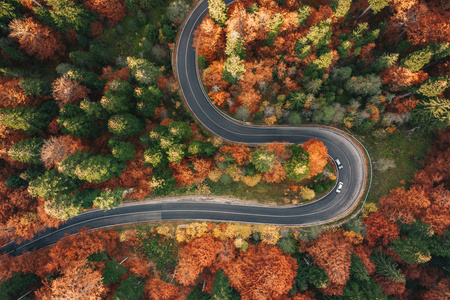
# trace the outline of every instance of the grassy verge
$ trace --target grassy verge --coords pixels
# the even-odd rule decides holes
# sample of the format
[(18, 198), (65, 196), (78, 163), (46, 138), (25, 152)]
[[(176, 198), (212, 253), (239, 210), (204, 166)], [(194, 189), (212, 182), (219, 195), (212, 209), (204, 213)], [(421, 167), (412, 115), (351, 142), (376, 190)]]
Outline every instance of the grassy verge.
[[(377, 137), (370, 135), (358, 138), (365, 146), (369, 152), (373, 163), (373, 178), (372, 187), (368, 198), (368, 202), (376, 202), (383, 196), (389, 193), (389, 191), (402, 185), (401, 181), (409, 182), (413, 177), (414, 173), (421, 168), (422, 161), (433, 139), (432, 134), (417, 132), (410, 134), (403, 132), (393, 132), (395, 133), (382, 137)], [(389, 169), (383, 170), (383, 166), (386, 168), (391, 165)]]
[[(262, 204), (273, 205), (293, 205), (304, 204), (318, 200), (327, 194), (334, 187), (336, 182), (334, 179), (330, 179), (328, 174), (336, 175), (336, 171), (331, 160), (325, 167), (323, 172), (312, 178), (305, 179), (299, 183), (288, 179), (286, 179), (279, 183), (269, 183), (262, 180), (255, 186), (251, 187), (240, 181), (236, 182), (232, 181), (225, 184), (219, 180), (216, 182), (208, 179), (197, 185), (191, 185), (183, 187), (176, 187), (175, 190), (164, 196), (157, 196), (152, 193), (146, 198), (175, 197), (175, 196), (196, 195), (202, 195), (221, 196), (254, 202)], [(307, 187), (315, 192), (314, 198), (310, 200), (302, 199), (300, 186)], [(293, 185), (298, 188), (293, 190)]]
[(283, 200), (285, 196), (284, 191), (289, 188), (286, 182), (276, 183), (271, 183), (261, 182), (257, 185), (253, 187), (250, 187), (245, 184), (241, 182), (233, 182), (227, 185), (224, 185), (219, 182), (214, 182), (207, 180), (213, 194), (238, 198), (243, 200), (247, 200), (264, 204), (270, 204), (281, 205), (286, 204)]

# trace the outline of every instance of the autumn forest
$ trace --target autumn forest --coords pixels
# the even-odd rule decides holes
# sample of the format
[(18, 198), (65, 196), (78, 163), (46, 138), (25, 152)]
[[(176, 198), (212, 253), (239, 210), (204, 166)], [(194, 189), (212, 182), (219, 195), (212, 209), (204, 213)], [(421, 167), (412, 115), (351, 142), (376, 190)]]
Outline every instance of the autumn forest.
[[(95, 230), (86, 228), (46, 248), (17, 255), (0, 254), (0, 299), (152, 299), (156, 300), (259, 299), (450, 299), (450, 73), (450, 4), (444, 0), (237, 0), (227, 7), (222, 0), (206, 0), (210, 9), (193, 34), (201, 81), (212, 103), (223, 113), (239, 122), (267, 126), (329, 125), (355, 136), (366, 146), (373, 160), (373, 184), (359, 215), (311, 227), (287, 227), (271, 225), (197, 221), (152, 222)], [(254, 205), (300, 205), (314, 202), (335, 189), (338, 171), (323, 142), (313, 137), (302, 145), (274, 142), (258, 146), (227, 142), (202, 126), (186, 105), (171, 64), (182, 23), (198, 2), (183, 0), (5, 0), (0, 5), (0, 247), (12, 242), (23, 243), (49, 228), (56, 228), (71, 218), (86, 212), (175, 196), (196, 195), (240, 199)]]

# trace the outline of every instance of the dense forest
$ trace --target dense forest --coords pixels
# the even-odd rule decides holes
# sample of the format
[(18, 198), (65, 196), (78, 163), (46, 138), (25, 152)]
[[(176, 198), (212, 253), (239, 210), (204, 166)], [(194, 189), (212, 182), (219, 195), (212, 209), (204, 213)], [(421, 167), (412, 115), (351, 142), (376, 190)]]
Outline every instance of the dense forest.
[[(83, 231), (43, 250), (16, 256), (0, 255), (0, 299), (15, 299), (30, 291), (25, 299), (450, 299), (450, 194), (449, 187), (450, 151), (450, 60), (450, 4), (444, 0), (258, 0), (235, 1), (228, 9), (221, 0), (209, 0), (210, 11), (194, 34), (202, 80), (213, 102), (237, 119), (266, 125), (315, 123), (340, 127), (368, 143), (383, 143), (398, 134), (407, 137), (413, 147), (429, 146), (423, 136), (435, 138), (423, 162), (421, 154), (407, 156), (398, 144), (388, 150), (413, 166), (398, 180), (395, 163), (375, 153), (374, 193), (379, 196), (383, 181), (395, 183), (393, 190), (365, 205), (361, 215), (338, 225), (295, 228), (227, 223), (177, 222), (93, 231)], [(201, 128), (185, 107), (170, 63), (178, 29), (193, 3), (187, 0), (8, 0), (0, 4), (0, 244), (28, 239), (49, 227), (56, 227), (69, 218), (91, 208), (110, 209), (126, 202), (172, 195), (209, 194), (265, 199), (270, 203), (297, 204), (316, 200), (336, 184), (336, 172), (323, 143), (314, 138), (302, 146), (276, 142), (257, 147), (226, 142)]]
[[(9, 34), (2, 39), (4, 45), (1, 54), (0, 125), (1, 149), (0, 153), (1, 241), (6, 244), (10, 239), (21, 241), (48, 227), (58, 226), (60, 222), (91, 208), (110, 209), (126, 201), (177, 193), (182, 194), (227, 194), (232, 185), (257, 189), (261, 186), (278, 191), (279, 203), (296, 203), (314, 200), (335, 185), (336, 176), (332, 165), (328, 163), (327, 150), (321, 141), (313, 139), (301, 146), (276, 143), (255, 147), (228, 143), (201, 130), (183, 106), (170, 66), (170, 55), (177, 28), (189, 8), (187, 3), (177, 1), (158, 8), (166, 13), (155, 20), (147, 13), (165, 2), (86, 1), (82, 3), (53, 1), (14, 1), (5, 5), (2, 31)], [(121, 48), (115, 48), (119, 39), (124, 33), (130, 36)]]
[(450, 130), (439, 133), (435, 143), (430, 149), (423, 169), (416, 173), (412, 182), (406, 187), (397, 188), (381, 199), (377, 206), (373, 203), (365, 206), (362, 214), (339, 227), (284, 228), (268, 225), (196, 222), (188, 224), (167, 223), (89, 232), (84, 230), (77, 235), (69, 236), (49, 248), (15, 257), (4, 255), (0, 257), (0, 271), (3, 281), (0, 287), (0, 298), (16, 297), (31, 289), (36, 299), (52, 299), (63, 297), (70, 299), (203, 299), (379, 299), (448, 299), (450, 295), (450, 279), (449, 275), (450, 255), (448, 170), (450, 166)]
[(325, 1), (265, 1), (241, 0), (233, 3), (228, 8), (215, 4), (209, 16), (204, 19), (195, 33), (196, 39), (194, 43), (199, 55), (199, 64), (203, 71), (203, 81), (213, 102), (226, 110), (237, 119), (266, 125), (313, 123), (341, 126), (362, 133), (378, 129), (393, 131), (407, 123), (429, 129), (441, 129), (450, 125), (448, 92), (450, 68), (447, 58), (450, 54), (449, 21), (449, 1), (390, 1), (384, 0), (362, 1), (341, 0)]

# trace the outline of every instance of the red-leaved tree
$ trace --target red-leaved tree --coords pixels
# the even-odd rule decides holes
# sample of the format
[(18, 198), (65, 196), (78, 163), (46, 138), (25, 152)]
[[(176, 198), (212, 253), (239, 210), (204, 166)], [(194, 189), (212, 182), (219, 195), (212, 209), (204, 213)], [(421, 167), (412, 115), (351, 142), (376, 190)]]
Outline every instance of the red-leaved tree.
[(115, 26), (119, 22), (125, 17), (127, 13), (127, 9), (126, 5), (123, 0), (84, 0), (83, 4), (90, 10), (95, 11), (99, 13), (100, 17), (108, 19), (109, 26)]
[(11, 31), (9, 36), (19, 43), (20, 49), (24, 51), (27, 55), (34, 56), (38, 59), (43, 60), (57, 60), (65, 51), (65, 47), (61, 40), (60, 34), (49, 27), (41, 24), (31, 18), (27, 18), (23, 20), (15, 19), (9, 23), (9, 27)]

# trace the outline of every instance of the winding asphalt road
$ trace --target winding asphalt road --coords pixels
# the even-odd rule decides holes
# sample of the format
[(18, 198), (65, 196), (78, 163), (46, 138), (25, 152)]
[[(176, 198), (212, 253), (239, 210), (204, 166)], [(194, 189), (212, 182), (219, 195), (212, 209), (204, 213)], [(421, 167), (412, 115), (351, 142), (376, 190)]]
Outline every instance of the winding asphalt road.
[[(182, 200), (154, 203), (140, 203), (123, 206), (107, 211), (98, 210), (82, 214), (72, 218), (58, 228), (49, 229), (34, 237), (32, 241), (19, 245), (11, 243), (0, 249), (1, 253), (19, 254), (26, 250), (38, 249), (55, 243), (66, 234), (73, 234), (83, 227), (97, 228), (134, 223), (156, 221), (183, 220), (206, 220), (272, 224), (294, 226), (320, 224), (339, 219), (349, 214), (363, 196), (367, 177), (370, 185), (370, 160), (359, 143), (342, 132), (333, 128), (321, 126), (287, 127), (263, 127), (242, 125), (229, 119), (217, 110), (210, 102), (203, 89), (197, 73), (196, 53), (193, 47), (193, 32), (207, 12), (207, 1), (204, 0), (197, 5), (188, 18), (178, 40), (175, 66), (184, 97), (194, 115), (208, 130), (229, 141), (251, 144), (261, 144), (276, 141), (302, 144), (312, 138), (317, 138), (325, 144), (332, 158), (339, 158), (344, 167), (338, 173), (338, 180), (344, 184), (341, 193), (331, 192), (322, 199), (306, 205), (285, 207), (246, 206)], [(226, 0), (227, 4), (232, 0)]]

